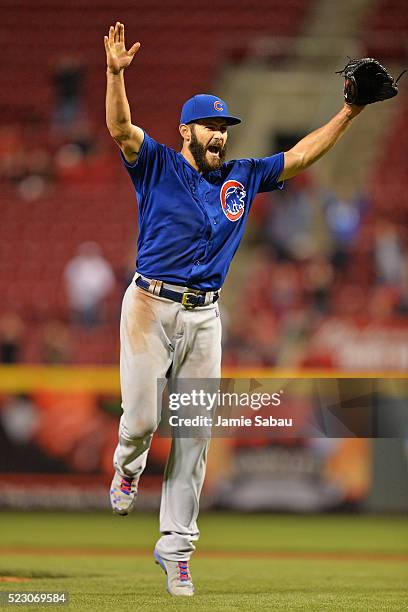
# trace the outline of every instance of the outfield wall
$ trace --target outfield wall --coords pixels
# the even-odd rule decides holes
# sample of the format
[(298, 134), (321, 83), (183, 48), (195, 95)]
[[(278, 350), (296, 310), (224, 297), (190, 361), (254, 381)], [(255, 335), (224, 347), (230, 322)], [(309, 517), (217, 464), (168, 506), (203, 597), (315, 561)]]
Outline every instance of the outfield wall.
[[(5, 366), (0, 368), (0, 507), (80, 509), (87, 508), (107, 509), (107, 492), (112, 473), (112, 454), (116, 444), (118, 420), (121, 413), (118, 367), (73, 367)], [(247, 510), (311, 512), (339, 509), (400, 511), (408, 507), (407, 481), (403, 438), (383, 440), (352, 435), (332, 438), (314, 434), (269, 437), (261, 434), (251, 438), (239, 433), (212, 439), (202, 507)], [(223, 377), (250, 381), (253, 388), (261, 379), (338, 380), (347, 385), (347, 379), (379, 381), (376, 387), (383, 391), (372, 400), (387, 409), (405, 401), (408, 375), (392, 372), (339, 372), (331, 370), (229, 369), (223, 371)], [(171, 442), (169, 438), (155, 435), (143, 481), (143, 493), (140, 497), (140, 508), (156, 509), (159, 505), (162, 474)], [(306, 416), (312, 408), (309, 395), (296, 398), (296, 409)], [(352, 410), (362, 409), (362, 397)], [(371, 399), (363, 398), (368, 408)]]

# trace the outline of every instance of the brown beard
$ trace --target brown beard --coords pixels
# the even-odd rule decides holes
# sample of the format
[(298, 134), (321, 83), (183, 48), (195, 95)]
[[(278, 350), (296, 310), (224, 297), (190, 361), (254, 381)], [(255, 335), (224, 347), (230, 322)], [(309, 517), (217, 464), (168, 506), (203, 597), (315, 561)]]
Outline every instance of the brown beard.
[(200, 172), (203, 173), (209, 172), (217, 170), (221, 167), (225, 160), (227, 149), (226, 143), (219, 151), (219, 158), (216, 165), (212, 165), (207, 161), (206, 157), (206, 153), (208, 148), (200, 143), (197, 138), (195, 131), (195, 126), (191, 124), (191, 140), (189, 145), (189, 149)]

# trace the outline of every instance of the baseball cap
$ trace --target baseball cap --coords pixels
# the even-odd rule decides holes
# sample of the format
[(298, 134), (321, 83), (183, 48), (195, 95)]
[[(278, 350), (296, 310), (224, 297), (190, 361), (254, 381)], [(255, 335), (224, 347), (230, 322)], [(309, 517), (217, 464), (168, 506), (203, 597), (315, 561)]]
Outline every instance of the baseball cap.
[(198, 120), (216, 117), (223, 118), (228, 125), (235, 125), (241, 123), (241, 119), (237, 117), (228, 114), (228, 107), (225, 101), (213, 95), (207, 94), (198, 94), (187, 100), (184, 104), (182, 108), (180, 120), (180, 124), (187, 124)]

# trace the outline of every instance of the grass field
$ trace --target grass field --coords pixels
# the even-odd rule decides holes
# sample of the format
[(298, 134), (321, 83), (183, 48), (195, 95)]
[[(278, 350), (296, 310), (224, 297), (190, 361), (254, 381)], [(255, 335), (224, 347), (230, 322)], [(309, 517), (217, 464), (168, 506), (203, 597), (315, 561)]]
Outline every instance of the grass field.
[[(157, 515), (135, 513), (126, 519), (107, 514), (23, 513), (1, 512), (0, 517), (0, 590), (69, 591), (70, 606), (7, 606), (9, 610), (20, 609), (116, 611), (159, 610), (165, 607), (170, 610), (214, 611), (223, 610), (308, 610), (312, 611), (343, 610), (350, 612), (378, 610), (408, 610), (408, 521), (403, 517), (321, 516), (304, 517), (275, 515), (202, 514), (200, 522), (201, 539), (191, 567), (196, 589), (195, 598), (173, 599), (165, 592), (165, 574), (152, 562), (152, 551), (157, 535)], [(13, 577), (29, 579), (18, 583), (5, 581)]]

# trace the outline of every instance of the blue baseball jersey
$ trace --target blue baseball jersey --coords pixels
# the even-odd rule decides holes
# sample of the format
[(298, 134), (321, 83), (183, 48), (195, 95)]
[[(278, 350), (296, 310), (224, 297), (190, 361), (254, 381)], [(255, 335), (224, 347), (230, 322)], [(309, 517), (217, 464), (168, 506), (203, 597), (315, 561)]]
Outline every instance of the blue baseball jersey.
[(135, 188), (139, 205), (138, 212), (139, 233), (136, 269), (143, 276), (206, 291), (219, 289), (223, 284), (233, 257), (241, 241), (251, 204), (257, 193), (284, 187), (278, 180), (284, 166), (284, 156), (283, 152), (266, 158), (234, 160), (224, 163), (220, 169), (203, 174), (195, 170), (181, 154), (166, 146), (158, 143), (145, 133), (144, 140), (135, 163), (131, 164), (121, 155)]

